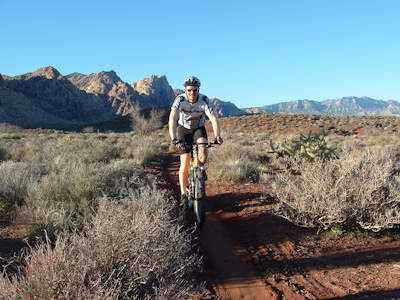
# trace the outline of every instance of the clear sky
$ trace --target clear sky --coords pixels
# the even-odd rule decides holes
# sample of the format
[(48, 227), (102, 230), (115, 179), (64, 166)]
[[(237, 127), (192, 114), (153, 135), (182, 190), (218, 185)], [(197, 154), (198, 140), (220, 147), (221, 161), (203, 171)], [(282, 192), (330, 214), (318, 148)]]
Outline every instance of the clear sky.
[(349, 96), (361, 97), (366, 96), (380, 100), (400, 100), (400, 0), (200, 0), (194, 1), (166, 0), (107, 0), (34, 0), (0, 0), (1, 43), (0, 50), (0, 73), (11, 76), (32, 72), (42, 67), (53, 66), (64, 76), (74, 72), (86, 74), (114, 70), (124, 82), (132, 83), (152, 75), (165, 75), (173, 88), (182, 88), (183, 79), (192, 75), (197, 76), (202, 82), (201, 92), (210, 97), (232, 102), (240, 108), (261, 106), (302, 99), (321, 101)]

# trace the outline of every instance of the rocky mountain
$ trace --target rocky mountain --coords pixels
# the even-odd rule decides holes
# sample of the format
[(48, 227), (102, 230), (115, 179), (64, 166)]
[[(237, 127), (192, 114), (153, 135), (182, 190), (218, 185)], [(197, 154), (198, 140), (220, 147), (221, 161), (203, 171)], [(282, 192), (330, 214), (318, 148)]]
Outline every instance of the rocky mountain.
[(264, 112), (271, 113), (299, 113), (323, 115), (327, 114), (336, 115), (385, 115), (387, 116), (400, 114), (400, 103), (393, 100), (386, 101), (373, 99), (366, 97), (345, 97), (338, 99), (331, 99), (320, 102), (311, 100), (298, 100), (289, 102), (285, 102), (256, 108), (251, 108), (243, 109), (248, 113), (260, 113)]
[[(56, 69), (50, 66), (33, 72), (13, 77), (0, 75), (0, 122), (5, 122), (28, 128), (36, 127), (51, 128), (62, 128), (74, 126), (81, 126), (101, 122), (128, 115), (132, 110), (137, 103), (141, 109), (156, 107), (170, 107), (175, 97), (174, 91), (169, 84), (166, 76), (151, 76), (131, 84), (125, 82), (113, 71), (95, 73), (88, 75), (74, 73), (64, 76)], [(222, 116), (235, 114), (235, 111), (242, 112), (231, 103), (216, 99), (219, 114)]]
[(184, 90), (180, 89), (174, 89), (174, 93), (175, 97), (179, 95), (184, 93)]
[(0, 74), (0, 122), (18, 125), (25, 128), (36, 128), (40, 127), (59, 128), (67, 126), (71, 126), (77, 122), (75, 122), (60, 118), (51, 113), (50, 113), (36, 105), (35, 101), (30, 99), (24, 95), (8, 88), (6, 82)]
[(244, 111), (236, 107), (233, 103), (229, 102), (226, 102), (216, 98), (209, 99), (213, 104), (217, 112), (219, 117), (237, 116), (240, 115), (244, 114)]
[(140, 99), (138, 100), (142, 103), (141, 108), (155, 107), (170, 107), (175, 97), (174, 91), (169, 84), (165, 75), (157, 76), (154, 75), (147, 78), (141, 80), (135, 83), (131, 84), (132, 88), (139, 93)]
[(86, 75), (75, 73), (66, 76), (75, 86), (87, 93), (92, 94), (102, 99), (104, 103), (104, 108), (111, 111), (117, 115), (123, 116), (130, 113), (135, 103), (139, 104), (140, 108), (162, 107), (171, 105), (174, 98), (173, 91), (164, 75), (158, 76), (153, 76), (141, 80), (135, 83), (129, 84), (122, 81), (114, 71), (104, 72)]
[(102, 71), (103, 72), (86, 75), (78, 73), (74, 73), (66, 76), (67, 79), (75, 86), (86, 93), (95, 96), (101, 100), (103, 109), (117, 115), (122, 116), (128, 114), (139, 97), (139, 93), (133, 89), (130, 85), (121, 80), (113, 70), (108, 72)]
[(5, 80), (4, 80), (2, 75), (0, 73), (0, 87), (6, 88), (4, 87), (6, 87), (6, 83)]
[[(31, 108), (30, 119), (47, 126), (54, 123), (56, 119), (58, 124), (79, 124), (89, 122), (97, 122), (112, 118), (112, 114), (104, 111), (101, 106), (101, 101), (97, 98), (80, 90), (64, 77), (56, 69), (49, 67), (40, 69), (35, 72), (13, 77), (4, 76), (6, 83), (6, 88), (3, 87), (3, 95), (0, 100), (6, 99), (14, 99), (12, 102), (15, 107), (19, 101), (20, 103), (18, 110), (24, 110), (23, 103)], [(13, 124), (18, 125), (22, 124), (17, 119)], [(41, 111), (40, 116), (35, 113)]]
[[(233, 103), (223, 101), (217, 98), (211, 98), (210, 100), (213, 104), (217, 112), (219, 117), (237, 116), (241, 115), (246, 113), (241, 109), (237, 108)], [(185, 90), (178, 89), (174, 89), (174, 91), (175, 97), (185, 92), (183, 91)]]

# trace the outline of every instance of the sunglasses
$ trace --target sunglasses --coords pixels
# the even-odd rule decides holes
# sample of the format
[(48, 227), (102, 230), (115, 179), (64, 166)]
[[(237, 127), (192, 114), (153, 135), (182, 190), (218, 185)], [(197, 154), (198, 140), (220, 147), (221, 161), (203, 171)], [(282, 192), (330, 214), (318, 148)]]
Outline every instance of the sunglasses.
[(195, 92), (199, 91), (199, 89), (187, 89), (187, 92)]

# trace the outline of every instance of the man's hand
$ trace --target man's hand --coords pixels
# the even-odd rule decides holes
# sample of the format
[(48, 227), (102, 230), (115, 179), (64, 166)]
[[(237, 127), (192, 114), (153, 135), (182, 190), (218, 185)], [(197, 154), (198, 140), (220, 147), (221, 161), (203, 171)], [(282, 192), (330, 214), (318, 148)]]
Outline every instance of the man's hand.
[(176, 139), (172, 139), (174, 140), (172, 141), (174, 145), (180, 149), (184, 149), (185, 148), (184, 146), (184, 142), (178, 139), (178, 138), (174, 138)]
[(222, 144), (223, 142), (223, 140), (221, 136), (217, 136), (214, 141), (214, 143)]

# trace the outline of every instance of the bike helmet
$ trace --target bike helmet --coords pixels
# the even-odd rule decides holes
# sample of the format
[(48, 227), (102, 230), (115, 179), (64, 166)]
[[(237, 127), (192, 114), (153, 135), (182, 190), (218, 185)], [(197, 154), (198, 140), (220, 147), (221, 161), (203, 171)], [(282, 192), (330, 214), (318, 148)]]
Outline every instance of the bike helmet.
[(189, 86), (196, 86), (200, 87), (201, 84), (199, 79), (193, 76), (190, 77), (186, 79), (185, 80), (183, 84), (184, 87)]

